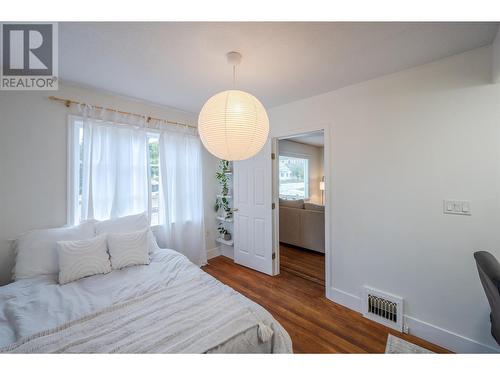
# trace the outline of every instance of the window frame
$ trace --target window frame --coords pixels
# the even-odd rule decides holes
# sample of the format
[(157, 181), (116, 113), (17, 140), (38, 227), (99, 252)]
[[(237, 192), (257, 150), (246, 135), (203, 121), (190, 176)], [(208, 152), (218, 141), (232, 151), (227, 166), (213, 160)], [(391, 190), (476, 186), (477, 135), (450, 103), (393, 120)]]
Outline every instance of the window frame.
[(68, 124), (67, 173), (67, 225), (76, 225), (80, 223), (80, 218), (78, 214), (79, 199), (80, 165), (76, 169), (75, 167), (77, 159), (80, 164), (80, 144), (79, 139), (80, 129), (83, 129), (83, 121), (82, 117), (73, 115), (68, 115)]
[(150, 139), (156, 139), (158, 144), (158, 152), (159, 154), (159, 150), (160, 134), (156, 132), (147, 132), (147, 142), (148, 144), (147, 149), (147, 153), (148, 183), (148, 213), (149, 221), (151, 226), (155, 226), (160, 225), (160, 185), (161, 181), (160, 174), (160, 156), (158, 155), (158, 165), (157, 163), (159, 180), (158, 183), (158, 222), (153, 224), (152, 220), (153, 212), (153, 196), (152, 171), (151, 156), (149, 147)]
[(291, 152), (280, 151), (278, 157), (278, 195), (281, 199), (280, 188), (281, 184), (279, 178), (280, 173), (279, 162), (279, 157), (286, 157), (298, 159), (302, 159), (307, 161), (306, 166), (304, 173), (304, 198), (300, 198), (298, 199), (310, 200), (310, 170), (311, 156), (306, 154), (297, 153)]

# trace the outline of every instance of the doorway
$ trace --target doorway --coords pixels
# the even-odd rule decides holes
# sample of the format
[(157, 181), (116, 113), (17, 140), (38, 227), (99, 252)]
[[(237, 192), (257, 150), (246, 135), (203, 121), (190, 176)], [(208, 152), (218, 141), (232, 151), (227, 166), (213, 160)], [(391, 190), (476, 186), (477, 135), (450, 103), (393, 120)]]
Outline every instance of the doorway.
[(276, 207), (274, 216), (275, 232), (274, 245), (276, 256), (275, 267), (275, 274), (287, 272), (321, 285), (325, 287), (327, 237), (325, 231), (327, 218), (326, 205), (327, 187), (325, 173), (325, 130), (307, 132), (278, 137), (273, 140), (274, 151), (273, 180), (273, 196)]

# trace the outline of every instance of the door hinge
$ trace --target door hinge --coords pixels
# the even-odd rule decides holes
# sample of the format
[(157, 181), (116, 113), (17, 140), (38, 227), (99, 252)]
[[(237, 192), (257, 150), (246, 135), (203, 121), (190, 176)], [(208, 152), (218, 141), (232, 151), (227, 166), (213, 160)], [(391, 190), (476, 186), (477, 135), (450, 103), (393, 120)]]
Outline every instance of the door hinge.
[(275, 209), (275, 203), (272, 203), (272, 209)]
[(274, 160), (275, 160), (276, 156), (275, 153), (271, 153), (271, 159)]
[(272, 256), (273, 261), (276, 257), (276, 253), (273, 252), (272, 255)]

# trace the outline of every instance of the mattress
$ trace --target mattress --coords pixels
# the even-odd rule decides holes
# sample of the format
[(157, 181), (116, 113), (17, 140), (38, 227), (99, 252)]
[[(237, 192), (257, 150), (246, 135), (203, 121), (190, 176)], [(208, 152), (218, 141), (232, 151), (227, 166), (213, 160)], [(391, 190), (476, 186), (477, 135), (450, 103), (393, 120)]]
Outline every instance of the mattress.
[(0, 288), (0, 352), (43, 353), (214, 353), (292, 353), (292, 345), (289, 335), (277, 321), (263, 308), (212, 277), (197, 267), (181, 254), (169, 249), (158, 249), (152, 255), (150, 265), (130, 267), (103, 275), (93, 276), (60, 286), (53, 275), (20, 280)]

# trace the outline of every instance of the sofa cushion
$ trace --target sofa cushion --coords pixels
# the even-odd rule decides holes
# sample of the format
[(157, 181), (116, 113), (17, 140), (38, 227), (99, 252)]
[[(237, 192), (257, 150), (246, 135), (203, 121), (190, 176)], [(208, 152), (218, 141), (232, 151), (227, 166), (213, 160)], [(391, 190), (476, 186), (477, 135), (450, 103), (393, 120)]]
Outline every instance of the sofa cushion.
[(325, 209), (324, 205), (320, 205), (311, 203), (304, 203), (304, 209), (308, 210), (323, 211), (323, 213)]
[(289, 200), (281, 199), (280, 197), (279, 202), (280, 206), (286, 207), (303, 209), (304, 207), (304, 201), (303, 199), (297, 200)]

